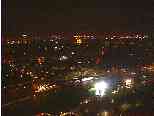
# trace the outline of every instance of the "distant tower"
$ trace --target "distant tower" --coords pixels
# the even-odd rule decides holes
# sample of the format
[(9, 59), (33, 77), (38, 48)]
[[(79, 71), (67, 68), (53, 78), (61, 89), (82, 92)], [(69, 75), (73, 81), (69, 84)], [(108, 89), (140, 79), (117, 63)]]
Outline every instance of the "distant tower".
[(102, 49), (99, 51), (99, 54), (96, 59), (96, 64), (100, 64), (101, 62), (101, 60), (107, 51), (107, 50), (104, 46), (100, 48)]

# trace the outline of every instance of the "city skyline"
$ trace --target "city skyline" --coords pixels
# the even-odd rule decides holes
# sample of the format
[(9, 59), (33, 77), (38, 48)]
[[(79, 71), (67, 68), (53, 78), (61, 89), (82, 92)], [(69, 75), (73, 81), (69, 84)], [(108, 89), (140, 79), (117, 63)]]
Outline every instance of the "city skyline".
[(2, 48), (1, 65), (2, 69), (1, 74), (1, 103), (2, 116), (88, 116), (154, 116), (154, 40), (154, 0), (136, 0), (132, 1), (128, 0), (43, 0), (2, 0), (2, 10), (1, 15), (2, 25), (1, 48)]

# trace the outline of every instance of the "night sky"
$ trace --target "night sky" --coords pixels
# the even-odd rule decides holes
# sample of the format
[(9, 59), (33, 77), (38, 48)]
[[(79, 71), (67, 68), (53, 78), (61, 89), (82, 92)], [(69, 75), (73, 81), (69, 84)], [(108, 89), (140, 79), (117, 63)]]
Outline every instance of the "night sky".
[(154, 31), (154, 0), (98, 0), (2, 0), (2, 27), (3, 33), (7, 33), (30, 32), (43, 32), (62, 31), (66, 32), (73, 31), (85, 31), (108, 32), (138, 31)]

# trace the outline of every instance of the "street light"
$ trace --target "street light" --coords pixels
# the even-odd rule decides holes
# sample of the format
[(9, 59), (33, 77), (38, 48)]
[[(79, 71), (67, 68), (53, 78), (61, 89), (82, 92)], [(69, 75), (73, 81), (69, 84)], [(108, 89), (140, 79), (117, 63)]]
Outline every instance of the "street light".
[(97, 83), (96, 82), (95, 87), (96, 93), (95, 94), (100, 96), (104, 96), (105, 94), (106, 89), (108, 88), (108, 84), (106, 82), (102, 81)]

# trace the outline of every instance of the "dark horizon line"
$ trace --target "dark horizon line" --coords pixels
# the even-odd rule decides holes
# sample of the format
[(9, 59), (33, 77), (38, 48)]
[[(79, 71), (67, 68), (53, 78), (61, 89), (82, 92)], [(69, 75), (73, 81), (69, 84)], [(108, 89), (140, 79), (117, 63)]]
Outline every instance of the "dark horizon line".
[(110, 35), (116, 34), (115, 35), (125, 34), (123, 35), (128, 34), (134, 34), (132, 35), (136, 34), (140, 34), (143, 35), (141, 34), (153, 33), (151, 32), (136, 31), (123, 31), (125, 32), (116, 31), (118, 32), (114, 31), (101, 31), (103, 32), (99, 31), (95, 32), (96, 31), (68, 31), (70, 32), (66, 31), (49, 31), (45, 32), (18, 32), (14, 33), (10, 32), (5, 32), (3, 33), (2, 31), (1, 35), (4, 36), (19, 36), (23, 34), (35, 36), (36, 35), (42, 36), (49, 35), (55, 35), (53, 34), (58, 35), (73, 35), (78, 34), (78, 35), (82, 34), (89, 35), (105, 35), (103, 34)]

